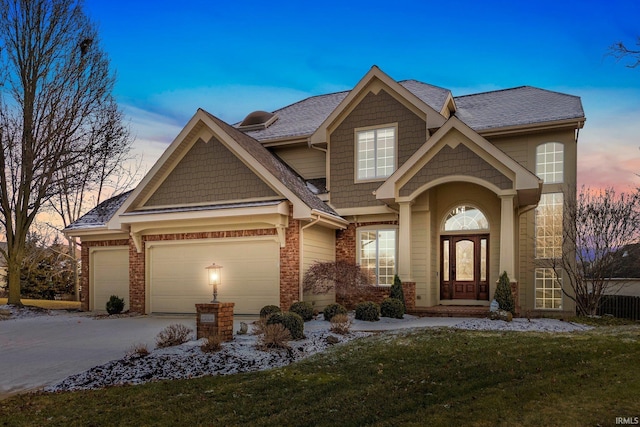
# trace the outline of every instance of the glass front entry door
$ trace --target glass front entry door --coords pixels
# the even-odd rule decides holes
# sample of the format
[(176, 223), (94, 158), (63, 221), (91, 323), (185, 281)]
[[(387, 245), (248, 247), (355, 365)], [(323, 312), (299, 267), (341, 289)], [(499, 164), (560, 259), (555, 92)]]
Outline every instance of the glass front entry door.
[(442, 236), (441, 240), (440, 299), (459, 299), (488, 300), (489, 295), (488, 276), (488, 267), (489, 263), (488, 250), (489, 237), (486, 233), (482, 235), (464, 235)]

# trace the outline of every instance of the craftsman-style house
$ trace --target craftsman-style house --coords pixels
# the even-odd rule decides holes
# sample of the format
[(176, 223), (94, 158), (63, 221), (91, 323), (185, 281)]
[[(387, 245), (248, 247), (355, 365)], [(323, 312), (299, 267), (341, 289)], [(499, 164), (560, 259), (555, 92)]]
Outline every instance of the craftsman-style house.
[(412, 80), (396, 81), (374, 66), (351, 90), (308, 98), (273, 112), (255, 111), (233, 126), (199, 109), (136, 188), (104, 202), (66, 229), (67, 234), (82, 238), (82, 301), (86, 310), (102, 310), (110, 294), (124, 296), (129, 310), (144, 313), (195, 313), (195, 305), (212, 299), (204, 268), (213, 262), (223, 266), (223, 282), (218, 291), (220, 301), (234, 301), (237, 314), (252, 314), (268, 303), (288, 308), (294, 301), (318, 297), (302, 293), (302, 275), (315, 261), (348, 260), (372, 271), (381, 287), (391, 284), (395, 272), (411, 290), (409, 305), (417, 310), (439, 306), (489, 306), (499, 275), (505, 270), (512, 281), (520, 313), (556, 314), (574, 310), (570, 299), (563, 296), (545, 260), (558, 255), (561, 248), (563, 198), (575, 182), (578, 131), (586, 120), (579, 97), (526, 86), (456, 97), (449, 90)]

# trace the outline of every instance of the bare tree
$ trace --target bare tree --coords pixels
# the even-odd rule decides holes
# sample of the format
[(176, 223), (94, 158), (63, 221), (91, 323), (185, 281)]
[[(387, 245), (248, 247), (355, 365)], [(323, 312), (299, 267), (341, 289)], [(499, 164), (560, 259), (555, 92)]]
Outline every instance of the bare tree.
[(5, 232), (7, 243), (6, 253), (9, 295), (9, 304), (20, 304), (20, 269), (25, 253), (25, 242), (29, 228), (42, 207), (62, 188), (62, 180), (67, 179), (64, 188), (73, 189), (82, 185), (82, 176), (62, 174), (86, 162), (90, 153), (97, 152), (103, 140), (93, 139), (97, 128), (103, 128), (109, 120), (120, 120), (119, 116), (109, 115), (114, 105), (111, 94), (115, 79), (109, 70), (109, 59), (100, 48), (96, 28), (82, 12), (82, 0), (0, 0), (0, 72), (4, 83), (0, 90), (0, 159), (4, 172), (0, 176), (0, 223)]
[[(91, 208), (97, 205), (104, 200), (131, 188), (139, 180), (140, 160), (130, 155), (132, 141), (128, 129), (124, 125), (123, 115), (113, 100), (110, 99), (102, 105), (103, 111), (91, 126), (91, 132), (88, 138), (94, 142), (87, 147), (83, 162), (71, 164), (69, 168), (56, 171), (56, 181), (58, 188), (47, 204), (59, 217), (64, 228), (78, 219)], [(78, 253), (79, 243), (76, 237), (66, 236), (68, 250), (66, 254), (73, 266), (76, 299), (79, 299)], [(58, 231), (62, 231), (56, 227), (57, 223), (50, 225)]]
[(640, 36), (638, 36), (635, 44), (638, 48), (631, 48), (627, 47), (627, 45), (620, 41), (615, 43), (609, 47), (608, 54), (614, 57), (618, 61), (627, 58), (631, 58), (633, 62), (625, 66), (632, 68), (637, 68), (640, 64)]
[[(601, 190), (593, 190), (583, 187), (576, 197), (565, 200), (562, 250), (559, 258), (550, 259), (549, 263), (555, 271), (556, 281), (562, 287), (563, 293), (575, 302), (579, 315), (595, 315), (602, 296), (613, 291), (620, 282), (612, 280), (627, 261), (619, 252), (629, 245), (636, 243), (640, 240), (640, 189), (634, 192), (617, 194), (612, 188)], [(563, 270), (568, 283), (562, 282)]]

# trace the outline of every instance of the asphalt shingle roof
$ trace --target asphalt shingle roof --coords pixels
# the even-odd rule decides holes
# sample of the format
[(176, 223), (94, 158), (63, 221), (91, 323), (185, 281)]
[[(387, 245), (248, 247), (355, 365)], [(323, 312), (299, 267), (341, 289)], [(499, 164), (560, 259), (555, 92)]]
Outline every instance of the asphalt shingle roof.
[(65, 228), (68, 230), (74, 230), (101, 227), (106, 225), (106, 224), (113, 216), (122, 205), (133, 190), (131, 190), (106, 200), (102, 202), (88, 212), (70, 225)]
[[(584, 117), (584, 111), (579, 97), (527, 86), (456, 97), (454, 97), (457, 109), (456, 116), (476, 131), (480, 131), (513, 126), (533, 124)], [(311, 97), (275, 111), (279, 119), (265, 129), (246, 132), (246, 134), (262, 142), (267, 142), (274, 139), (309, 136), (317, 129), (347, 95), (349, 91)], [(446, 89), (413, 80), (405, 80), (398, 83), (404, 87), (436, 111), (441, 111), (448, 96), (451, 92)]]
[(581, 101), (579, 97), (527, 86), (463, 96), (454, 98), (457, 107), (456, 116), (473, 129), (477, 131), (513, 126), (542, 123), (584, 117)]

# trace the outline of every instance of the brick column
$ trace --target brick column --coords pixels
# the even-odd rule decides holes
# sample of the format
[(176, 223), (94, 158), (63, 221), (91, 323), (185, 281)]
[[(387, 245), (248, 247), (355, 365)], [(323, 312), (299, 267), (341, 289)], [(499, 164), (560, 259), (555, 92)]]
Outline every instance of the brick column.
[(197, 339), (204, 338), (211, 336), (220, 336), (224, 342), (233, 340), (233, 317), (234, 303), (208, 303), (206, 304), (196, 304), (197, 318)]
[(129, 241), (129, 278), (130, 282), (129, 287), (129, 299), (130, 311), (142, 314), (145, 314), (145, 303), (146, 299), (145, 290), (145, 258), (144, 247), (145, 243), (143, 241), (143, 249), (141, 253), (138, 253), (132, 238)]
[(300, 225), (298, 220), (294, 220), (292, 214), (292, 208), (291, 206), (288, 222), (288, 226), (285, 231), (285, 246), (280, 248), (280, 306), (283, 311), (288, 310), (292, 303), (300, 300)]
[(402, 285), (405, 303), (405, 307), (407, 312), (414, 311), (416, 304), (416, 282), (402, 282)]

